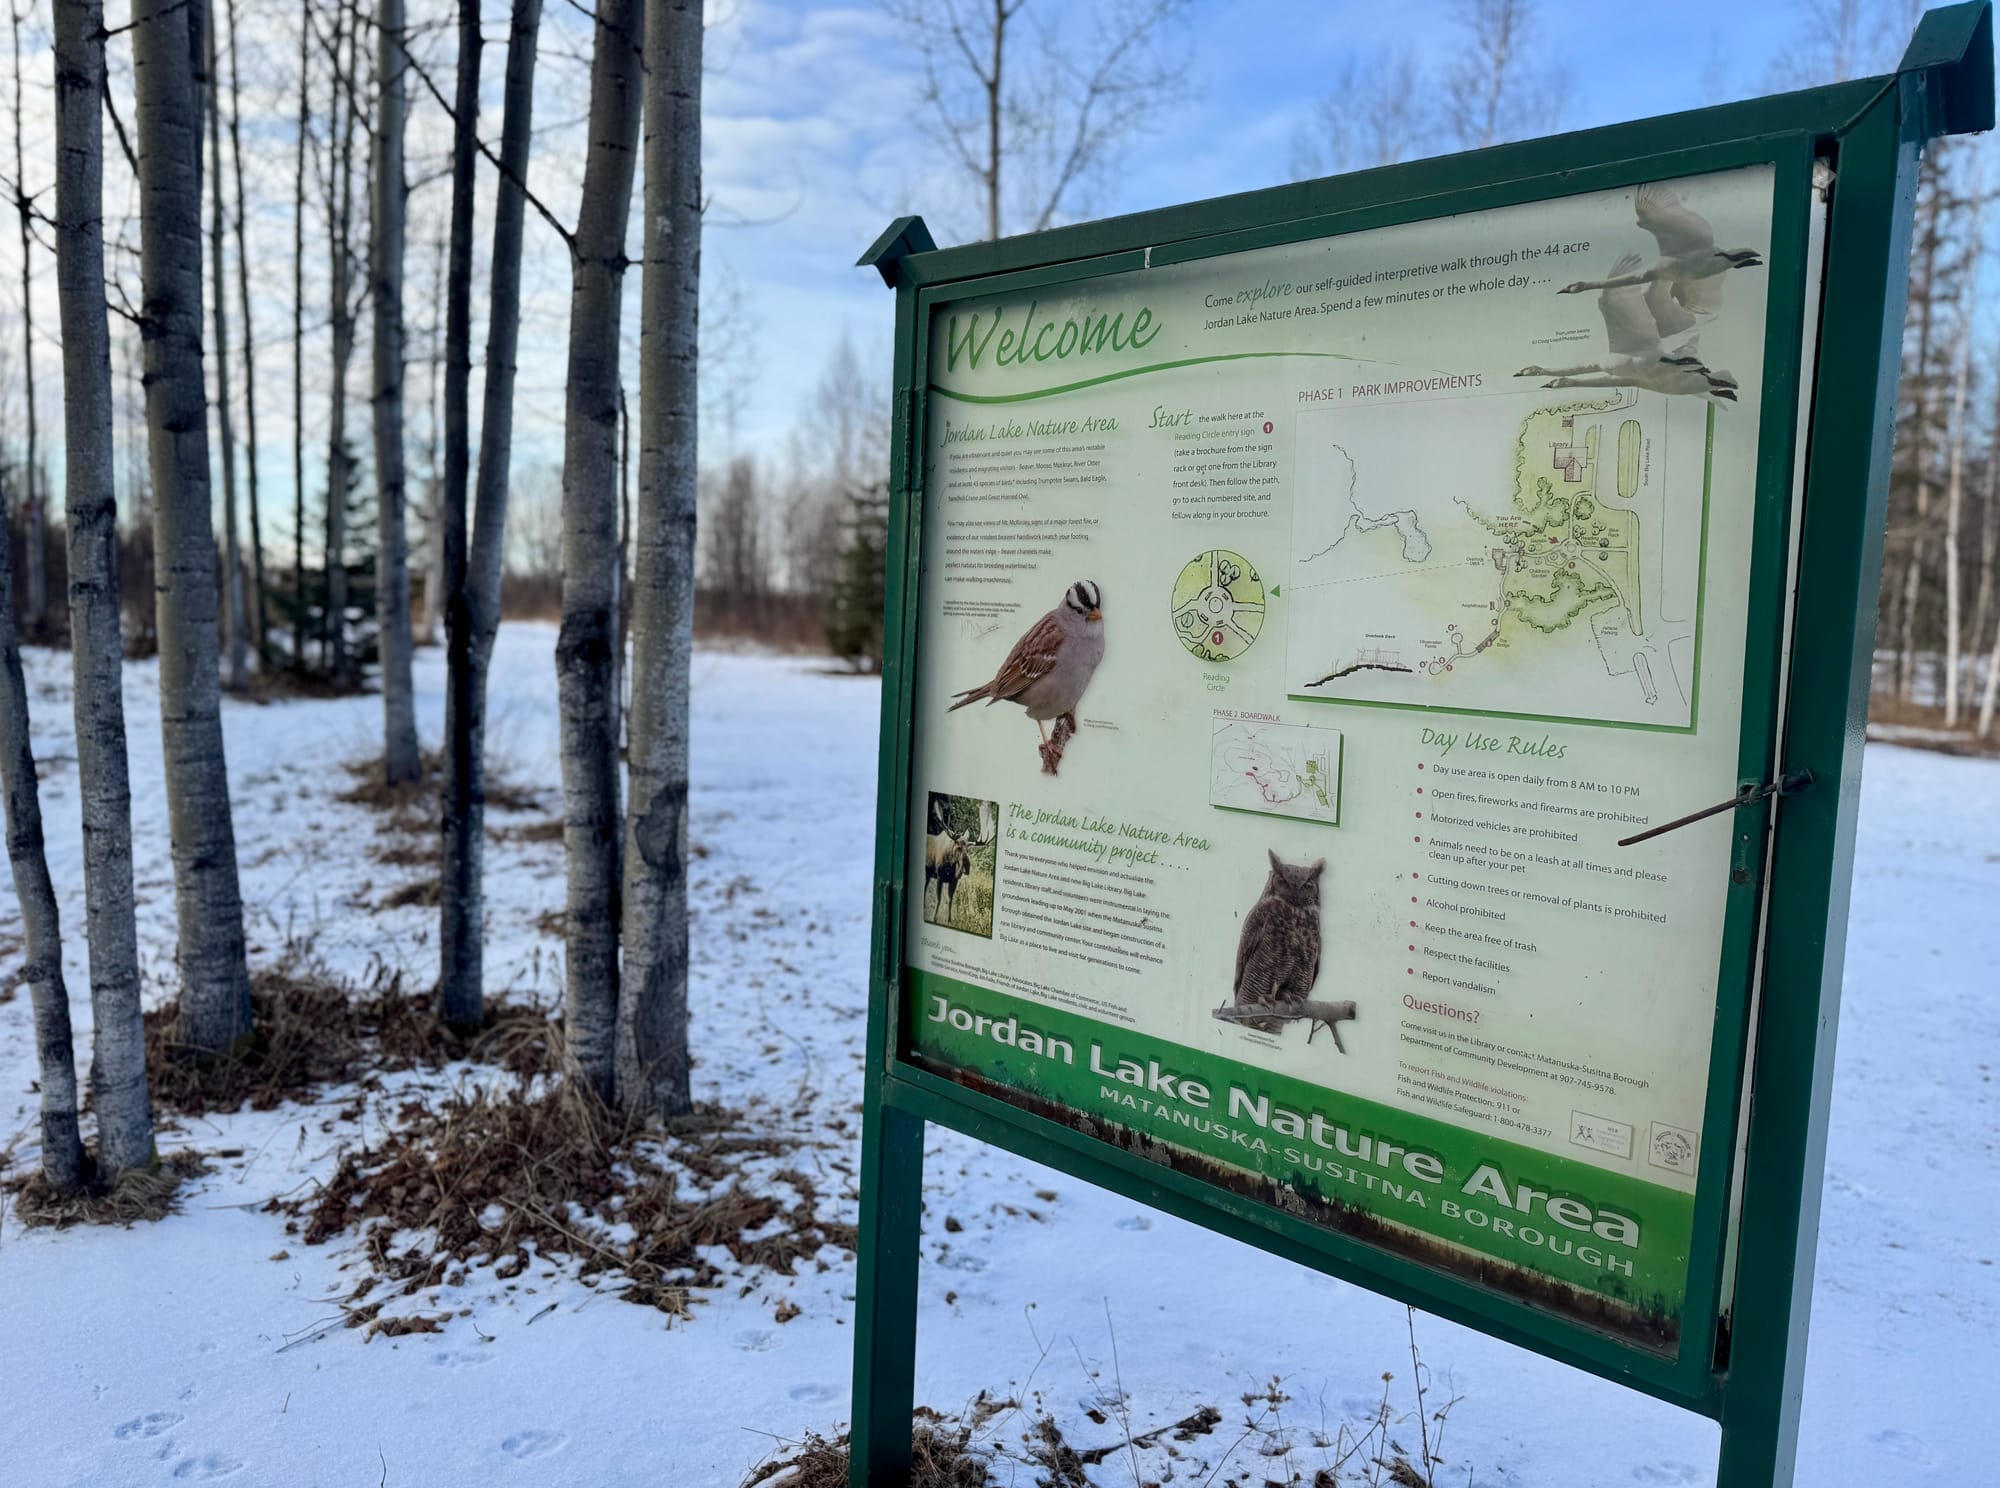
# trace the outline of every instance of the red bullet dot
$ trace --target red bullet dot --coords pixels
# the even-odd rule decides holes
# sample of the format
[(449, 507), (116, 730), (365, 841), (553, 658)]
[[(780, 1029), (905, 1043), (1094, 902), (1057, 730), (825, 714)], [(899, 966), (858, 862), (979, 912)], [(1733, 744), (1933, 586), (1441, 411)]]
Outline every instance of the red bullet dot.
[(1422, 840), (1420, 836), (1413, 836), (1413, 842), (1418, 843)]
[(1415, 789), (1417, 794), (1423, 794), (1425, 788), (1419, 787)]
[(1413, 943), (1409, 944), (1408, 948), (1412, 953), (1416, 949)]
[(1422, 771), (1426, 766), (1422, 763), (1418, 763), (1417, 768)]
[[(1409, 923), (1412, 928), (1415, 928), (1417, 923), (1416, 921), (1410, 921)], [(1415, 902), (1414, 900), (1411, 902)]]
[(1406, 972), (1411, 975), (1414, 975), (1414, 968), (1406, 968)]
[(1414, 813), (1416, 819), (1422, 819), (1422, 814), (1419, 810), (1419, 812)]

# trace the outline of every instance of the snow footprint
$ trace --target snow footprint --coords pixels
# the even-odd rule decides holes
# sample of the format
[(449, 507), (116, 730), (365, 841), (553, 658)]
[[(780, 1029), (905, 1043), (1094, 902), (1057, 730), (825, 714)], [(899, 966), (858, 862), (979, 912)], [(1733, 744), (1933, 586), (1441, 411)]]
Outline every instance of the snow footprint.
[(1146, 1231), (1154, 1227), (1151, 1219), (1143, 1215), (1134, 1215), (1119, 1219), (1115, 1223), (1115, 1227), (1127, 1231)]
[(182, 1422), (185, 1418), (182, 1414), (173, 1412), (152, 1412), (121, 1424), (112, 1433), (116, 1440), (135, 1440), (156, 1437)]
[(735, 1335), (734, 1341), (740, 1350), (753, 1353), (770, 1351), (779, 1347), (781, 1342), (779, 1335), (769, 1330), (749, 1330)]
[(1926, 1466), (1931, 1465), (1933, 1460), (1925, 1442), (1921, 1438), (1897, 1429), (1888, 1428), (1872, 1433), (1870, 1439), (1873, 1444), (1906, 1459)]
[(473, 1347), (454, 1351), (439, 1351), (432, 1356), (432, 1363), (438, 1367), (470, 1367), (489, 1362), (493, 1356), (491, 1352), (482, 1348)]
[(500, 1443), (500, 1450), (510, 1457), (520, 1460), (535, 1458), (558, 1450), (567, 1444), (567, 1436), (564, 1432), (538, 1429), (529, 1429), (510, 1435)]
[(817, 1404), (825, 1403), (837, 1399), (840, 1392), (833, 1388), (822, 1384), (807, 1384), (793, 1387), (789, 1392), (789, 1398), (797, 1402)]
[(1674, 1462), (1665, 1462), (1659, 1464), (1634, 1468), (1632, 1476), (1639, 1483), (1664, 1485), (1683, 1485), (1696, 1483), (1701, 1475), (1697, 1468), (1689, 1464)]
[(184, 1459), (174, 1469), (170, 1477), (178, 1481), (211, 1481), (230, 1476), (242, 1470), (245, 1463), (219, 1453), (208, 1453), (201, 1456)]

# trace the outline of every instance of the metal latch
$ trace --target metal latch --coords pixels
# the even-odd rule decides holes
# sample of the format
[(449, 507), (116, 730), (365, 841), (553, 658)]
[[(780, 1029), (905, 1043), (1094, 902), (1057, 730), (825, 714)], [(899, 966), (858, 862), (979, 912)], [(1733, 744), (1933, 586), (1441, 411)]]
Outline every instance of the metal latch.
[(1629, 847), (1714, 816), (1752, 804), (1768, 797), (1798, 794), (1809, 788), (1815, 782), (1810, 770), (1788, 772), (1775, 780), (1759, 784), (1746, 784), (1731, 798), (1620, 840), (1618, 846)]

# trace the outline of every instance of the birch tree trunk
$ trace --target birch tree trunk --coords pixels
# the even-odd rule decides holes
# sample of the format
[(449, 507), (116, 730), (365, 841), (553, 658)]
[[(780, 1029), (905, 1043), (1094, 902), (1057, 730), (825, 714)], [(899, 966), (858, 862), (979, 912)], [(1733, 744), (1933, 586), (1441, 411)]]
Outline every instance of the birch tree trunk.
[(426, 500), (426, 558), (420, 643), (430, 647), (438, 643), (443, 607), (444, 550), (442, 528), (442, 431), (440, 380), (443, 363), (442, 309), (447, 299), (445, 284), (446, 242), (442, 236), (434, 241), (429, 367), (427, 491)]
[(232, 1054), (250, 1034), (251, 1018), (241, 905), (220, 711), (216, 571), (201, 344), (201, 103), (197, 82), (206, 7), (198, 0), (135, 0), (132, 23), (138, 142), (146, 401), (152, 474), (161, 714), (176, 893), (182, 1043), (203, 1054)]
[(210, 257), (215, 354), (217, 427), (223, 478), (224, 578), (223, 603), (228, 687), (242, 692), (248, 685), (248, 634), (239, 533), (235, 456), (230, 400), (230, 367), (225, 239), (225, 177), (220, 128), (221, 94), (216, 31), (218, 20), (212, 8), (207, 11), (204, 41), (206, 74), (205, 98), (210, 160)]
[(2000, 554), (2000, 393), (1996, 393), (1995, 438), (1989, 440), (1986, 481), (1981, 512), (1979, 574), (1968, 651), (1968, 676), (1965, 689), (1969, 698), (1976, 689), (1978, 657), (1993, 617), (1996, 556)]
[(102, 0), (79, 0), (57, 6), (55, 17), (58, 296), (63, 348), (67, 564), (75, 723), (84, 846), (85, 913), (93, 1021), (92, 1096), (98, 1120), (99, 1171), (106, 1177), (152, 1164), (154, 1145), (145, 1062), (135, 915), (129, 786), (121, 680), (122, 666), (110, 348), (102, 228), (102, 104), (105, 72)]
[(371, 257), (373, 391), (372, 406), (378, 505), (376, 592), (385, 730), (385, 784), (394, 786), (416, 781), (421, 773), (412, 684), (412, 641), (405, 506), (403, 367), (404, 360), (403, 289), (405, 232), (404, 138), (406, 110), (403, 0), (379, 0), (377, 18), (377, 116)]
[(455, 1027), (475, 1027), (483, 1018), (483, 897), (484, 731), (487, 673), (498, 622), (511, 452), (511, 430), (520, 312), (520, 282), (527, 172), (532, 138), (533, 81), (542, 0), (513, 0), (504, 86), (500, 165), (489, 289), (490, 309), (480, 447), (472, 531), (458, 586), (450, 597), (441, 904), (441, 978), (443, 1019)]
[(441, 927), (445, 946), (440, 955), (441, 1015), (450, 1022), (477, 1023), (483, 1015), (483, 993), (475, 981), (469, 998), (453, 977), (463, 975), (449, 950), (454, 912), (442, 907), (466, 891), (467, 866), (455, 849), (454, 821), (469, 811), (470, 778), (453, 764), (454, 716), (464, 707), (457, 690), (469, 676), (471, 635), (465, 600), (468, 537), (470, 325), (482, 39), (479, 0), (459, 0), (446, 312), (444, 418), (444, 473), (439, 496), (439, 540), (447, 656), (447, 740), (442, 782)]
[(23, 75), (18, 0), (10, 0), (14, 78), (13, 106), (16, 202), (20, 232), (24, 390), (26, 419), (26, 467), (24, 483), (25, 613), (28, 636), (37, 639), (43, 634), (47, 611), (44, 535), (45, 517), (39, 453), (32, 288), (33, 206), (26, 189), (23, 132)]
[(1987, 671), (1978, 719), (1977, 734), (1982, 740), (1990, 735), (1995, 715), (1996, 695), (2000, 695), (2000, 630), (1996, 630), (1993, 644), (1987, 659)]
[(245, 191), (241, 134), (241, 91), (236, 0), (227, 0), (231, 104), (229, 124), (235, 191), (235, 232), (238, 261), (238, 286), (243, 338), (243, 349), (247, 487), (252, 586), (253, 591), (248, 609), (252, 639), (261, 665), (265, 664), (267, 641), (266, 579), (261, 530), (259, 452), (256, 395), (256, 348), (250, 286), (250, 259), (247, 240), (247, 197)]
[(1965, 437), (1965, 407), (1970, 366), (1971, 312), (1976, 301), (1969, 298), (1965, 322), (1960, 328), (1955, 356), (1951, 443), (1949, 453), (1944, 550), (1946, 601), (1946, 646), (1944, 678), (1945, 726), (1957, 727), (1960, 708), (1960, 651), (1961, 647), (1960, 542), (1963, 499), (1963, 468)]
[(566, 927), (566, 1045), (582, 1076), (605, 1103), (615, 1098), (614, 1060), (618, 986), (619, 812), (617, 671), (614, 653), (617, 630), (619, 375), (625, 242), (642, 110), (643, 0), (598, 0), (595, 17), (587, 159), (572, 257), (573, 282), (568, 364), (563, 491), (562, 625), (555, 658), (560, 691), (567, 872)]
[(98, 1119), (99, 1171), (108, 1178), (153, 1162), (154, 1143), (146, 1072), (136, 929), (129, 785), (121, 677), (122, 663), (110, 351), (102, 228), (102, 104), (105, 72), (102, 0), (79, 0), (57, 6), (55, 17), (58, 296), (63, 348), (67, 565), (75, 723), (84, 846), (85, 915), (93, 1020), (92, 1097)]
[(53, 1189), (66, 1194), (81, 1188), (83, 1171), (76, 1078), (67, 988), (64, 980), (58, 907), (46, 860), (35, 765), (30, 737), (29, 706), (13, 615), (11, 542), (5, 493), (0, 491), (0, 788), (4, 789), (7, 850), (21, 914), (38, 1058), (43, 1176)]
[(632, 704), (628, 727), (630, 801), (624, 855), (623, 931), (624, 961), (617, 1029), (617, 1091), (620, 1104), (634, 1116), (675, 1115), (689, 1110), (687, 852), (689, 666), (692, 631), (697, 478), (696, 407), (701, 214), (701, 124), (702, 9), (699, 0), (648, 0), (646, 30), (645, 193), (641, 339), (639, 492), (633, 577)]
[(356, 56), (360, 18), (346, 5), (336, 12), (333, 42), (334, 75), (330, 117), (334, 122), (334, 176), (329, 182), (330, 311), (332, 352), (329, 422), (328, 486), (323, 569), (325, 579), (324, 666), (336, 684), (349, 680), (349, 661), (345, 631), (348, 588), (345, 558), (347, 502), (353, 474), (346, 426), (348, 377), (355, 340), (355, 312), (351, 301), (354, 138), (357, 122)]
[(293, 396), (294, 529), (293, 538), (295, 611), (292, 632), (292, 663), (296, 670), (304, 671), (308, 604), (304, 550), (305, 516), (304, 355), (306, 167), (311, 124), (310, 40), (313, 24), (310, 0), (300, 9), (299, 98), (294, 205)]

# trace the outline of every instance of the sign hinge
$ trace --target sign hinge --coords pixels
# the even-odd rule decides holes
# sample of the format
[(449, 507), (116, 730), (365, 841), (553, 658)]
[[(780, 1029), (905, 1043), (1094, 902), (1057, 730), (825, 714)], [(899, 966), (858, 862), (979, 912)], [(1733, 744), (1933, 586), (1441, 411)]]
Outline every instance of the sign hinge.
[(902, 405), (900, 410), (902, 430), (902, 466), (903, 482), (905, 490), (914, 490), (920, 485), (916, 472), (917, 446), (916, 419), (917, 396), (913, 385), (900, 390)]
[(897, 886), (893, 882), (885, 881), (878, 886), (877, 911), (882, 929), (880, 940), (882, 961), (879, 969), (884, 984), (894, 984), (899, 973), (901, 962), (902, 927), (898, 906)]

